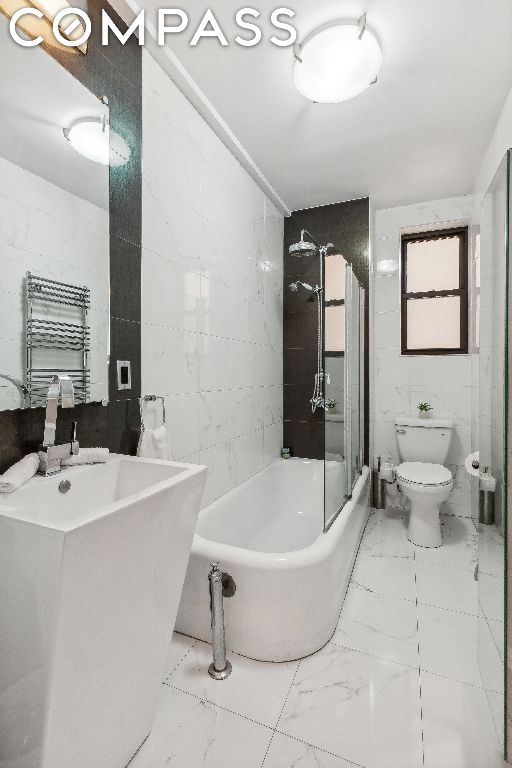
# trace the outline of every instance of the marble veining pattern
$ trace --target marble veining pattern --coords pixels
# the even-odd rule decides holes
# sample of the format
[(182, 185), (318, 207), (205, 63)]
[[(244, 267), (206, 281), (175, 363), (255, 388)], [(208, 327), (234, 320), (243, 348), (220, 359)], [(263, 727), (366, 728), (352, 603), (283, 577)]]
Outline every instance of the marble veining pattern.
[(211, 680), (206, 672), (212, 650), (207, 644), (176, 634), (170, 648), (161, 700), (152, 732), (128, 768), (346, 768), (500, 768), (504, 765), (494, 721), (498, 722), (502, 699), (499, 679), (487, 676), (494, 686), (486, 689), (477, 665), (477, 595), (470, 587), (473, 577), (467, 567), (477, 552), (474, 532), (464, 519), (443, 519), (446, 545), (452, 558), (450, 566), (441, 558), (420, 559), (426, 552), (407, 543), (404, 513), (397, 510), (375, 511), (369, 518), (339, 622), (332, 639), (322, 650), (296, 663), (268, 664), (229, 654), (234, 667), (231, 677), (221, 684)]
[(202, 502), (203, 508), (279, 457), (282, 444), (283, 369), (282, 364), (283, 260), (283, 217), (149, 54), (143, 53), (143, 111), (144, 141), (141, 311), (142, 327), (142, 390), (166, 396), (167, 423), (173, 458), (208, 465), (209, 471)]

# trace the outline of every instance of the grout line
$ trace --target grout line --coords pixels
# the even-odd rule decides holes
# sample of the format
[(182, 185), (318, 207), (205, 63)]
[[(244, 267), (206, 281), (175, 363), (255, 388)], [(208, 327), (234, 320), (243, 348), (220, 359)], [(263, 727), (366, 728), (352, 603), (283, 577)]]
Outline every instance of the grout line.
[(299, 669), (303, 659), (300, 659), (297, 664), (295, 671), (289, 686), (284, 700), (280, 711), (275, 725), (273, 730), (276, 730), (279, 724), (290, 693), (296, 678)]
[(185, 694), (198, 700), (209, 704), (224, 711), (241, 718), (247, 721), (264, 728), (273, 733), (275, 729), (271, 726), (260, 721), (254, 719), (246, 715), (244, 715), (218, 703), (204, 696), (200, 696), (184, 689), (178, 687), (178, 686), (166, 683), (167, 687), (179, 692)]
[(403, 667), (403, 668), (413, 670), (418, 669), (419, 664), (407, 664), (385, 656), (381, 656), (362, 649), (352, 647), (336, 642), (333, 638), (329, 642), (336, 646), (337, 648), (370, 657), (383, 662), (392, 664)]
[(483, 574), (490, 577), (502, 582), (504, 581), (504, 578), (501, 576), (484, 570), (479, 567), (479, 574)]
[(416, 611), (416, 625), (417, 639), (418, 661), (418, 673), (419, 693), (420, 715), (421, 738), (422, 748), (422, 762), (425, 766), (425, 744), (424, 729), (423, 706), (422, 696), (421, 661), (420, 633), (419, 620), (419, 612), (418, 591), (416, 565), (416, 553), (415, 550), (413, 554), (414, 570), (414, 575), (415, 593), (416, 597), (415, 601)]
[(273, 740), (276, 733), (275, 728), (273, 731), (272, 729), (272, 734), (266, 749), (260, 768), (263, 768), (264, 765)]
[[(182, 663), (186, 657), (190, 652), (196, 645), (198, 641), (197, 639), (193, 639), (194, 641), (190, 647), (183, 655), (176, 664), (167, 675), (162, 682), (162, 685), (168, 685), (168, 680), (174, 673)], [(187, 637), (189, 636), (184, 636)]]
[[(499, 726), (494, 716), (492, 706), (487, 694), (491, 691), (485, 690), (485, 696), (490, 716), (494, 726), (499, 746), (503, 752), (504, 745), (503, 740), (505, 727), (501, 733), (500, 732)], [(508, 768), (509, 763), (504, 763), (504, 768), (505, 766)], [(505, 698), (504, 694), (503, 696), (504, 700)]]
[(495, 693), (502, 696), (502, 692), (485, 686), (467, 682), (456, 678), (450, 677), (447, 675), (436, 672), (432, 672), (431, 670), (425, 668), (421, 668), (423, 672), (429, 675), (456, 683), (459, 685), (470, 687), (485, 692)]
[[(227, 447), (237, 440), (247, 437), (252, 436), (276, 426), (283, 424), (283, 421), (275, 421), (252, 430), (235, 435), (234, 437), (228, 438), (226, 440), (211, 444), (206, 447), (198, 449), (176, 457), (175, 461), (182, 461), (190, 457), (194, 457), (201, 453), (220, 447)], [(253, 474), (258, 474), (259, 470), (258, 470)]]
[(469, 612), (446, 607), (440, 606), (436, 604), (427, 602), (421, 600), (417, 600), (419, 606), (422, 605), (439, 609), (440, 610), (472, 617), (474, 618), (478, 618), (478, 615), (475, 613), (469, 613)]
[(416, 558), (418, 563), (431, 567), (440, 568), (448, 568), (452, 570), (473, 574), (476, 563), (476, 561), (470, 568), (466, 568), (449, 564), (434, 562), (427, 560), (429, 559)]
[(368, 768), (361, 763), (357, 763), (337, 753), (332, 752), (324, 748), (303, 740), (295, 736), (292, 736), (276, 729), (274, 733), (292, 740), (311, 748), (320, 752), (342, 760), (355, 768)]
[[(504, 622), (488, 617), (481, 604), (479, 600), (479, 606), (481, 610), (481, 613), (486, 623), (488, 631), (490, 635), (495, 648), (503, 666), (504, 660), (501, 650), (498, 645), (490, 626), (489, 622), (492, 620), (497, 621), (503, 625), (503, 629), (505, 632)], [(480, 615), (477, 615), (477, 620), (480, 620)]]
[[(407, 598), (400, 595), (393, 595), (374, 590), (367, 587), (352, 578), (349, 584), (351, 584), (356, 588), (376, 596), (396, 600), (401, 600), (401, 601), (414, 604), (416, 601), (415, 599)], [(410, 560), (413, 558), (405, 558), (404, 559)]]

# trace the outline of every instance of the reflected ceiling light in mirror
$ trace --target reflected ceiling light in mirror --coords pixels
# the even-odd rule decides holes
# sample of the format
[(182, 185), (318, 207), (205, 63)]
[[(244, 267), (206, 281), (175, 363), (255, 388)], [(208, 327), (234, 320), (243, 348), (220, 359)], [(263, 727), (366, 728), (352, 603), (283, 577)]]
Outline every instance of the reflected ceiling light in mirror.
[(104, 117), (88, 117), (77, 120), (64, 130), (64, 135), (75, 151), (90, 160), (99, 164), (119, 167), (128, 163), (131, 155), (131, 151), (126, 141), (115, 131), (110, 130), (108, 119)]
[(382, 53), (379, 43), (374, 35), (366, 26), (366, 13), (358, 20), (341, 20), (327, 24), (315, 30), (306, 37), (303, 42), (294, 46), (295, 63), (294, 70), (295, 85), (301, 94), (311, 101), (321, 103), (339, 103), (357, 96), (375, 82), (382, 66)]
[[(53, 22), (60, 12), (67, 11), (61, 22), (57, 21), (62, 38), (69, 41), (78, 41), (87, 36), (86, 14), (81, 13), (85, 10), (81, 6), (85, 6), (84, 0), (77, 0), (73, 2), (73, 6), (66, 0), (31, 0), (23, 3), (18, 0), (0, 0), (0, 10), (9, 20), (24, 8), (36, 9), (40, 17), (33, 15), (23, 15), (16, 20), (16, 29), (30, 41), (42, 37), (45, 43), (50, 46), (72, 54), (79, 52), (86, 54), (88, 45), (86, 40), (71, 48), (56, 39), (52, 29)], [(69, 13), (72, 7), (78, 11), (76, 13)]]

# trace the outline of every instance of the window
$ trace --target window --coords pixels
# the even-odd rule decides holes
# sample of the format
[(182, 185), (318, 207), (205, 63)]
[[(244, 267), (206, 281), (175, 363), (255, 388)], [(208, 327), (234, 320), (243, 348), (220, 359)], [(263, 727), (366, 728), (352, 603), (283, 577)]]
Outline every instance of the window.
[(451, 354), (468, 352), (468, 234), (467, 227), (412, 235), (403, 235), (402, 240), (402, 292), (401, 307), (402, 311), (401, 344), (402, 354)]
[(324, 304), (325, 320), (325, 356), (343, 356), (345, 346), (345, 270), (346, 262), (341, 254), (330, 254), (325, 257), (324, 267), (325, 271), (324, 285), (325, 289), (325, 300)]

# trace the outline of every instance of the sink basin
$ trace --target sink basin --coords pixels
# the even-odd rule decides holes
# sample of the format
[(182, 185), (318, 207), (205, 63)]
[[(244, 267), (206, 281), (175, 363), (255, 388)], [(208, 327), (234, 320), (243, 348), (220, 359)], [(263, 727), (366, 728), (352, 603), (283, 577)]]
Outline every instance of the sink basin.
[[(0, 617), (2, 656), (0, 667), (0, 768), (124, 768), (150, 731), (197, 520), (206, 473), (206, 467), (113, 455), (107, 464), (69, 468), (50, 478), (36, 477), (13, 494), (0, 494)], [(71, 484), (65, 493), (58, 489), (64, 480)]]
[[(150, 493), (154, 494), (176, 484), (181, 484), (187, 477), (196, 476), (201, 467), (176, 463), (142, 459), (114, 454), (106, 464), (88, 465), (70, 468), (53, 477), (36, 477), (13, 494), (0, 494), (0, 513), (16, 519), (64, 531), (70, 531), (80, 526), (114, 513), (127, 505), (141, 500)], [(63, 493), (58, 490), (64, 481), (70, 481), (70, 489)]]

